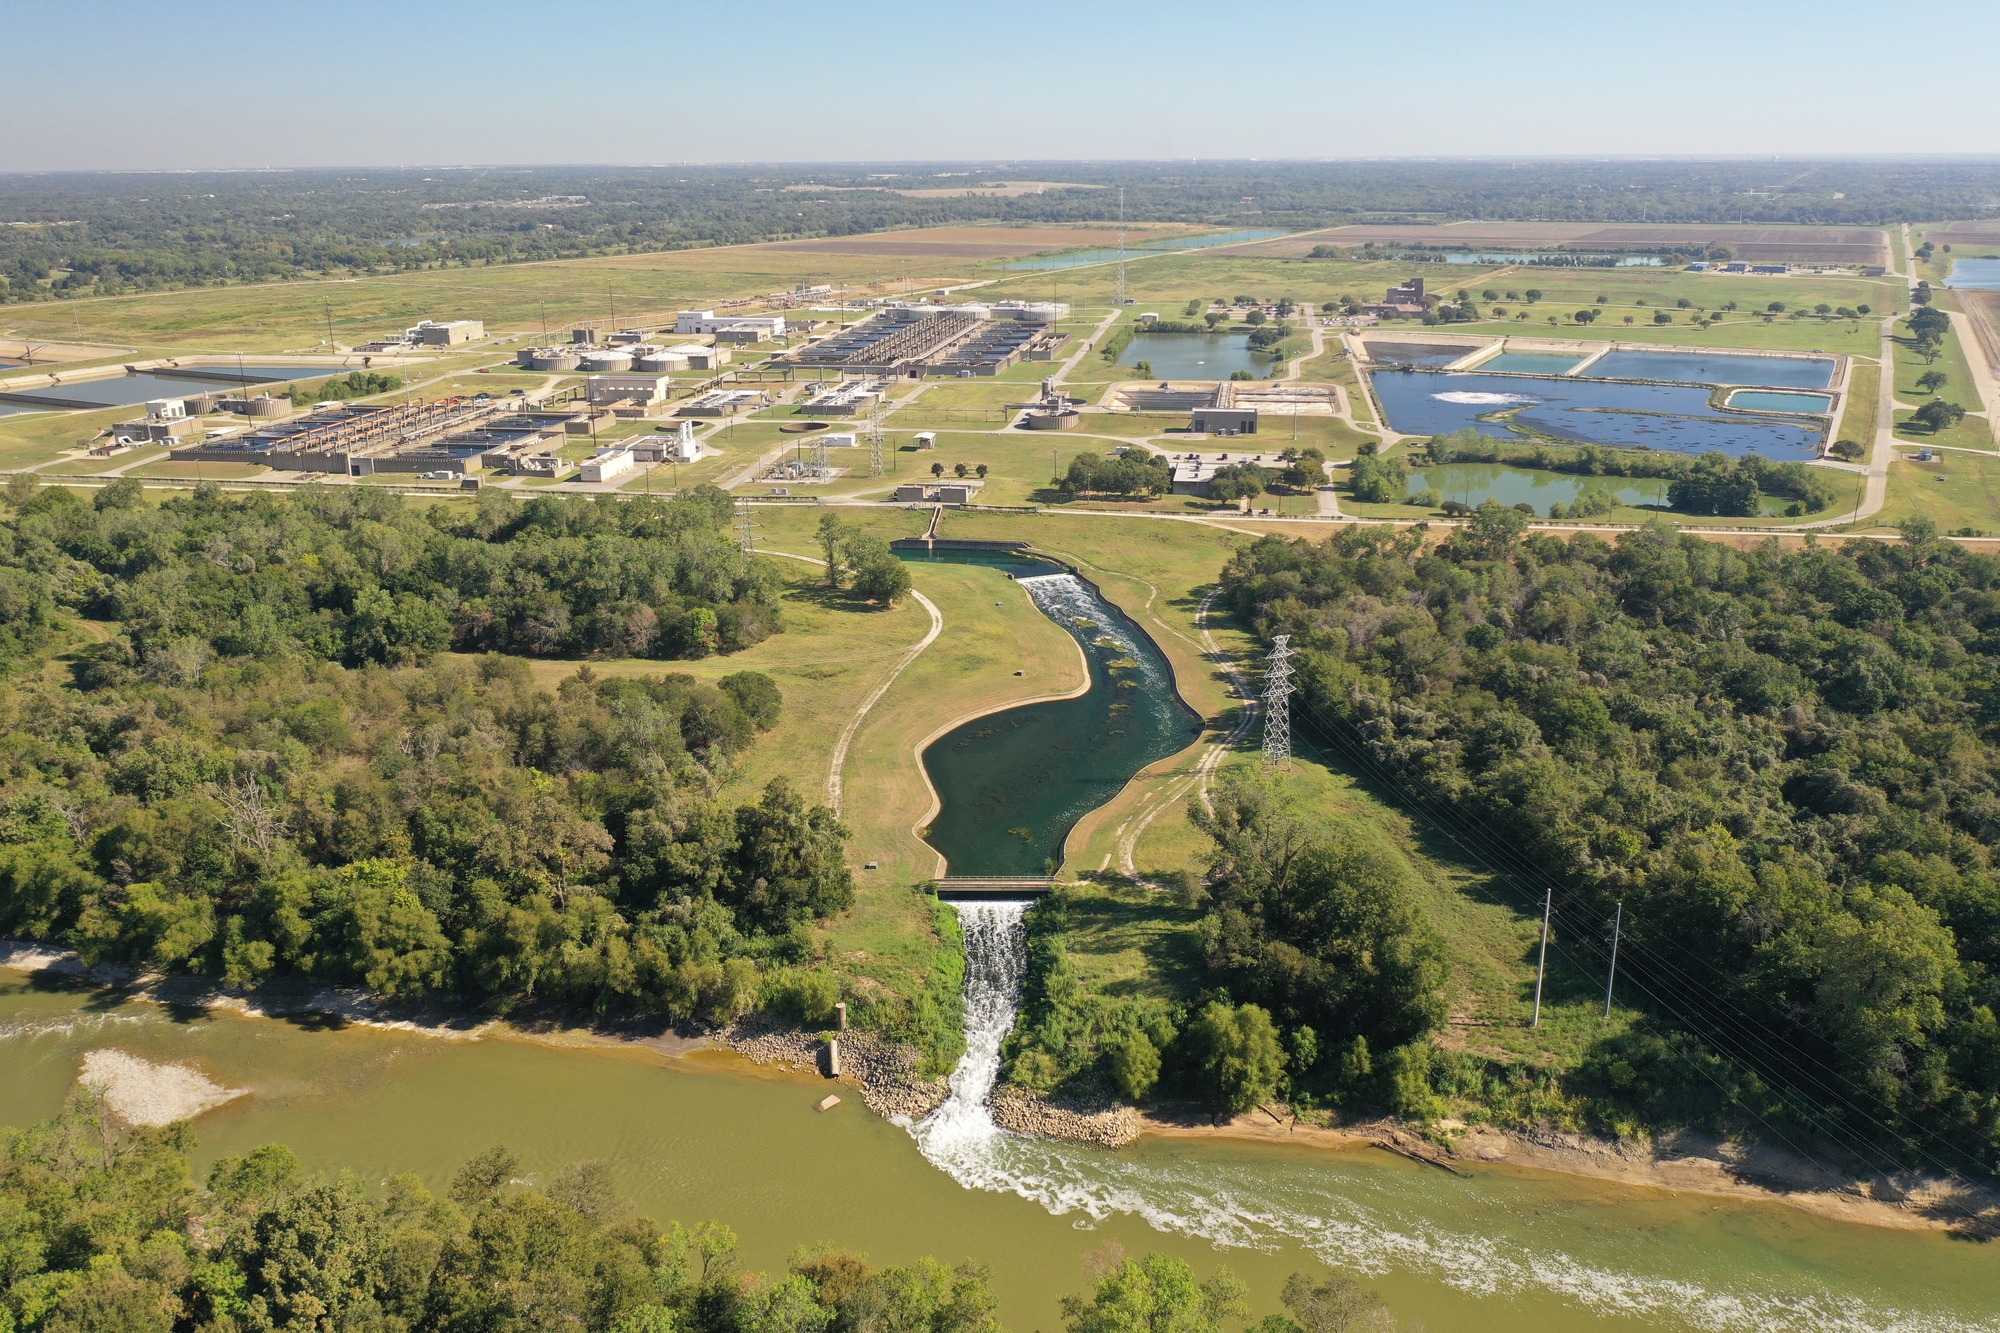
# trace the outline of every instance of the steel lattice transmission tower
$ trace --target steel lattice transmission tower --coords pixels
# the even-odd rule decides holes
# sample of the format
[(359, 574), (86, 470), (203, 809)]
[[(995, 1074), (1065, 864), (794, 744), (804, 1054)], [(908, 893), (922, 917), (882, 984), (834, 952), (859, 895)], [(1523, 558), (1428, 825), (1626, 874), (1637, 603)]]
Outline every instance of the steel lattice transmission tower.
[(885, 471), (884, 459), (885, 435), (882, 424), (882, 418), (878, 415), (869, 420), (867, 439), (870, 449), (870, 477), (880, 477)]
[(1290, 767), (1291, 751), (1289, 700), (1292, 689), (1289, 635), (1278, 635), (1273, 638), (1272, 653), (1268, 664), (1263, 697), (1263, 759), (1267, 767)]
[(745, 554), (754, 552), (754, 530), (748, 498), (738, 498), (736, 510), (736, 530), (739, 547)]
[(1120, 186), (1116, 274), (1115, 283), (1115, 303), (1122, 307), (1127, 301), (1126, 265), (1125, 248), (1126, 240), (1124, 187)]

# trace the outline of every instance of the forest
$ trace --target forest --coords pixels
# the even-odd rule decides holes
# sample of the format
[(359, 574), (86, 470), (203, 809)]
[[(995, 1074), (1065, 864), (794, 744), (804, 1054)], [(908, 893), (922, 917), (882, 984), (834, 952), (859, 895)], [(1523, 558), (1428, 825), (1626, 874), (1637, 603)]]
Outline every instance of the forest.
[[(1566, 162), (1445, 161), (1294, 163), (1051, 163), (632, 168), (564, 167), (146, 174), (57, 173), (0, 177), (0, 303), (232, 283), (635, 253), (957, 223), (1101, 222), (1113, 214), (1107, 189), (1125, 188), (1127, 216), (1135, 220), (1302, 229), (1360, 222), (1504, 220), (1874, 224), (1987, 215), (2000, 186), (2000, 166), (1974, 162)], [(1014, 196), (893, 193), (1024, 179), (1076, 186)]]
[[(0, 1328), (28, 1333), (270, 1333), (332, 1329), (407, 1333), (1001, 1333), (988, 1271), (972, 1259), (950, 1267), (932, 1258), (879, 1268), (852, 1252), (808, 1237), (783, 1272), (759, 1273), (744, 1266), (733, 1231), (717, 1223), (661, 1225), (621, 1204), (605, 1163), (573, 1163), (540, 1187), (521, 1180), (522, 1165), (503, 1147), (466, 1160), (441, 1196), (416, 1176), (398, 1175), (372, 1188), (350, 1174), (314, 1175), (282, 1144), (220, 1158), (200, 1182), (193, 1176), (191, 1128), (125, 1128), (84, 1098), (49, 1122), (0, 1134)], [(1062, 1300), (1069, 1333), (1142, 1333), (1220, 1329), (1252, 1319), (1243, 1284), (1225, 1269), (1203, 1282), (1179, 1259), (1106, 1251), (1096, 1256), (1085, 1289)], [(1398, 1324), (1374, 1293), (1331, 1275), (1298, 1273), (1284, 1287), (1285, 1314), (1269, 1313), (1252, 1326), (1260, 1333), (1392, 1333)]]
[[(715, 794), (785, 702), (763, 674), (596, 676), (585, 662), (552, 689), (539, 686), (522, 654), (592, 653), (705, 656), (776, 631), (775, 575), (721, 535), (728, 504), (696, 492), (667, 503), (539, 499), (422, 510), (359, 488), (237, 499), (209, 486), (154, 506), (139, 497), (14, 487), (0, 569), (0, 935), (65, 943), (92, 961), (193, 973), (239, 988), (290, 978), (362, 986), (387, 999), (462, 1001), (499, 1013), (550, 1005), (588, 1012), (726, 1022), (759, 1005), (813, 1020), (828, 1006), (809, 927), (851, 902), (842, 825), (781, 780), (741, 804)], [(950, 1025), (891, 996), (858, 1016), (896, 1030)], [(51, 660), (58, 620), (80, 615), (98, 640)]]
[[(1524, 535), (1525, 517), (1490, 503), (1435, 545), (1423, 533), (1351, 528), (1321, 543), (1265, 537), (1239, 551), (1221, 577), (1235, 611), (1265, 640), (1289, 633), (1297, 670), (1294, 722), (1509, 886), (1524, 915), (1552, 904), (1552, 964), (1602, 991), (1614, 912), (1621, 918), (1616, 997), (1638, 1017), (1561, 1074), (1551, 1102), (1611, 1124), (1694, 1124), (1811, 1143), (1873, 1167), (2000, 1170), (2000, 888), (2000, 561), (1906, 523), (1901, 540), (1740, 549), (1651, 526), (1621, 537)], [(1297, 924), (1354, 899), (1274, 882), (1238, 916), (1241, 857), (1221, 827), (1219, 921), (1203, 935), (1232, 997), (1265, 1005), (1296, 1057), (1301, 1024), (1343, 1033), (1342, 1016), (1314, 1008), (1355, 985), (1353, 968), (1330, 970), (1331, 989), (1286, 951)], [(1391, 1075), (1388, 1100), (1404, 1109), (1480, 1093), (1482, 1074), (1463, 1055), (1437, 1051)], [(1427, 1009), (1414, 990), (1395, 989), (1363, 1012), (1410, 1014), (1410, 1035)], [(1430, 985), (1419, 925), (1405, 934), (1408, 985)], [(1282, 842), (1266, 836), (1244, 843), (1268, 864)], [(1396, 922), (1393, 906), (1366, 910), (1367, 922)], [(1340, 1058), (1322, 1034), (1317, 1059)]]

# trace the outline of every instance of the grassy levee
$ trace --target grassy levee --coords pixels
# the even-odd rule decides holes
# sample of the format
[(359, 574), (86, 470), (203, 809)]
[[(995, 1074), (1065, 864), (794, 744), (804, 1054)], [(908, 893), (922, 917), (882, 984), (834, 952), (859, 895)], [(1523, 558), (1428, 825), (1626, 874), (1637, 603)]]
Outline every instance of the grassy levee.
[(1878, 426), (1882, 370), (1879, 364), (1855, 361), (1850, 366), (1841, 415), (1828, 436), (1831, 440), (1852, 439), (1872, 450)]
[[(1966, 358), (1966, 351), (1955, 332), (1944, 340), (1936, 363), (1929, 363), (1916, 351), (1914, 340), (1901, 332), (1894, 339), (1895, 399), (1912, 405), (1912, 409), (1895, 411), (1895, 437), (1907, 442), (1992, 451), (1995, 447), (1994, 426), (1983, 417), (1968, 416), (1955, 425), (1935, 432), (1912, 420), (1915, 409), (1935, 397), (1957, 403), (1976, 413), (1981, 407), (1978, 391)], [(1917, 379), (1931, 369), (1941, 371), (1950, 376), (1947, 385), (1934, 395), (1916, 387)]]
[[(853, 737), (843, 770), (843, 820), (850, 829), (849, 856), (856, 878), (856, 905), (825, 928), (824, 943), (840, 971), (911, 995), (933, 972), (938, 940), (931, 899), (914, 888), (935, 876), (937, 856), (915, 831), (931, 804), (931, 792), (918, 759), (919, 748), (933, 735), (976, 713), (1074, 689), (1085, 680), (1082, 658), (1070, 636), (1040, 613), (1021, 590), (990, 569), (951, 564), (912, 564), (913, 585), (936, 603), (945, 624), (941, 635), (896, 678)], [(884, 628), (863, 631), (893, 645), (892, 655), (863, 680), (841, 685), (839, 699), (813, 705), (796, 742), (769, 746), (769, 759), (815, 799), (824, 799), (828, 763), (839, 736), (863, 699), (929, 627), (929, 615), (911, 598), (893, 613), (864, 612)], [(760, 547), (816, 556), (814, 530), (825, 509), (758, 509)], [(846, 510), (841, 518), (885, 538), (921, 534), (929, 518), (924, 511)], [(817, 658), (816, 646), (802, 636), (790, 649), (804, 663)], [(799, 595), (834, 601), (808, 588)], [(818, 576), (801, 562), (809, 586)]]

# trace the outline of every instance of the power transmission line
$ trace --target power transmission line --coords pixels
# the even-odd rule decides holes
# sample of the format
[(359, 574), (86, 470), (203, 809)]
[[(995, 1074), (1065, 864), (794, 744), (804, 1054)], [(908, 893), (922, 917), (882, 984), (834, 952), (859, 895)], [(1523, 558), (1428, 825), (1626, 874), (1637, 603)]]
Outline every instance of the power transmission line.
[(1126, 261), (1125, 194), (1124, 187), (1120, 186), (1115, 292), (1115, 304), (1121, 307), (1127, 303)]
[(1263, 759), (1267, 768), (1290, 768), (1291, 751), (1289, 699), (1292, 689), (1289, 641), (1290, 635), (1281, 634), (1273, 637), (1273, 650), (1267, 670), (1263, 700)]

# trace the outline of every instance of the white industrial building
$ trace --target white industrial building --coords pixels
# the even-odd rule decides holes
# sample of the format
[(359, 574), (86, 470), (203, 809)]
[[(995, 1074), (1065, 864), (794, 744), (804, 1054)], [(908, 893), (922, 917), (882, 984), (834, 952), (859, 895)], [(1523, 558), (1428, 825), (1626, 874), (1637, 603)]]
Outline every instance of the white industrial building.
[(682, 420), (671, 426), (657, 427), (654, 434), (638, 437), (626, 443), (637, 461), (644, 463), (692, 463), (702, 455), (695, 439), (695, 423), (690, 420)]
[(587, 402), (594, 407), (626, 406), (631, 407), (649, 407), (666, 401), (671, 396), (671, 379), (665, 373), (608, 373), (589, 375), (586, 381)]
[(603, 450), (582, 463), (579, 474), (579, 480), (585, 483), (601, 483), (631, 471), (637, 463), (632, 450), (622, 445)]
[(787, 329), (786, 318), (781, 315), (758, 316), (730, 313), (719, 315), (713, 310), (678, 311), (673, 332), (678, 335), (714, 335), (724, 330), (757, 331), (762, 339), (783, 338)]

